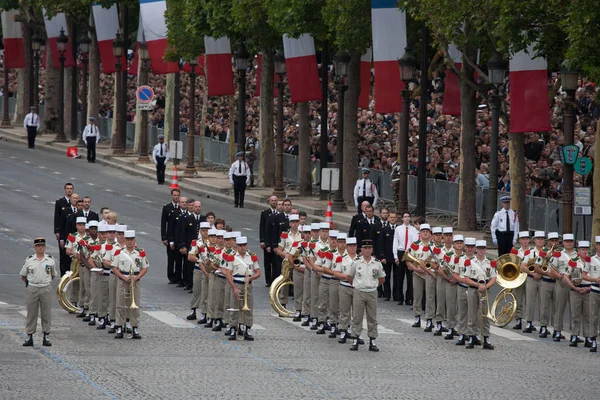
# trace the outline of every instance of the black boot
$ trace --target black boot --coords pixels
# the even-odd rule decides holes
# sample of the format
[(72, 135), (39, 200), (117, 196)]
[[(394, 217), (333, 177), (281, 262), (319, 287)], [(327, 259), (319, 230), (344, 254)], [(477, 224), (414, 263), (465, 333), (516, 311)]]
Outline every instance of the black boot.
[(28, 347), (34, 346), (33, 345), (33, 335), (29, 333), (28, 338), (23, 344), (23, 346)]
[(427, 319), (426, 326), (424, 330), (424, 332), (428, 332), (426, 333), (432, 332), (433, 324), (431, 319)]
[(441, 322), (436, 322), (436, 328), (434, 332), (434, 336), (441, 336), (442, 334), (442, 326)]
[(420, 328), (421, 326), (421, 321), (420, 316), (416, 316), (415, 318), (415, 322), (412, 325), (413, 328)]
[(332, 324), (330, 330), (330, 335), (329, 333), (328, 338), (336, 338), (338, 333), (338, 330), (335, 324)]
[(474, 343), (476, 346), (480, 346), (482, 344), (480, 339), (479, 339), (477, 335), (475, 335), (474, 338)]
[(343, 344), (345, 344), (347, 340), (347, 332), (346, 330), (342, 330), (340, 334), (340, 339), (339, 337), (338, 343)]
[(229, 336), (230, 334), (231, 327), (228, 323), (225, 328), (224, 335), (225, 336)]
[(97, 315), (93, 314), (91, 314), (90, 317), (90, 321), (88, 323), (89, 326), (95, 326), (96, 324), (96, 319)]
[(317, 318), (313, 318), (311, 321), (310, 331), (311, 330), (317, 330), (318, 328), (318, 322)]
[(467, 349), (473, 349), (475, 345), (475, 336), (469, 336), (469, 338), (468, 342), (466, 346)]
[(201, 325), (206, 324), (207, 322), (206, 313), (205, 315), (203, 312), (202, 317), (197, 323)]
[(213, 320), (212, 318), (208, 318), (206, 323), (204, 324), (204, 328), (212, 328), (213, 326)]
[(577, 347), (577, 336), (575, 335), (571, 335), (570, 340), (569, 346), (572, 347)]
[(454, 328), (451, 328), (447, 334), (445, 335), (444, 339), (447, 340), (453, 340), (453, 339), (456, 334), (456, 330), (455, 332)]
[(310, 316), (304, 316), (303, 315), (302, 320), (301, 326), (309, 326), (310, 322)]
[(110, 327), (108, 331), (106, 331), (110, 334), (114, 334), (116, 331), (115, 325), (115, 321), (114, 320), (110, 320)]
[(293, 322), (300, 322), (302, 319), (301, 313), (300, 311), (296, 311), (295, 316), (293, 319)]
[(219, 332), (222, 330), (222, 324), (223, 326), (222, 319), (216, 319), (214, 326), (212, 329), (212, 331)]
[(363, 345), (365, 344), (363, 339), (359, 336), (357, 339), (359, 345)]
[(375, 338), (370, 338), (369, 351), (378, 352), (379, 350), (375, 343)]
[(592, 339), (591, 347), (589, 351), (592, 352), (597, 352), (597, 346), (596, 337), (592, 337), (591, 339)]
[(321, 334), (325, 334), (325, 325), (324, 323), (320, 323), (317, 331), (316, 334), (321, 335)]
[(592, 338), (585, 337), (585, 342), (584, 347), (587, 348), (591, 348), (592, 346)]
[(249, 341), (254, 341), (254, 338), (251, 329), (251, 327), (246, 327), (246, 329), (244, 333), (244, 340)]
[(484, 337), (484, 340), (483, 349), (490, 350), (494, 350), (494, 346), (489, 342), (489, 337)]
[(548, 334), (547, 327), (545, 326), (541, 326), (540, 329), (539, 338), (547, 338)]
[(100, 317), (102, 318), (99, 318), (99, 322), (97, 328), (95, 329), (100, 330), (101, 330), (105, 329), (106, 325), (106, 321), (104, 317)]
[(81, 312), (75, 316), (78, 318), (82, 318), (86, 317), (86, 310), (82, 308), (81, 307)]
[(43, 335), (43, 346), (48, 346), (46, 347), (52, 346), (52, 345), (49, 339), (49, 333), (44, 332)]
[(459, 338), (455, 344), (457, 345), (461, 345), (461, 346), (465, 345), (465, 338), (463, 334), (459, 335)]
[(82, 321), (85, 322), (89, 322), (91, 321), (91, 317), (89, 311), (90, 310), (85, 310), (86, 315), (85, 316)]
[(515, 330), (521, 330), (522, 328), (522, 326), (521, 319), (519, 318), (516, 319), (516, 324), (514, 325), (512, 329)]
[(358, 343), (358, 339), (354, 339), (353, 343), (350, 349), (352, 351), (357, 351), (359, 347)]
[(138, 327), (136, 327), (134, 326), (132, 331), (133, 333), (132, 339), (140, 339), (142, 338), (139, 333)]
[(196, 308), (192, 308), (192, 309), (191, 313), (186, 316), (186, 319), (189, 320), (195, 320), (197, 319), (196, 312)]
[(231, 327), (229, 336), (228, 340), (233, 341), (235, 341), (237, 339), (236, 336), (236, 329), (233, 327)]
[(122, 326), (118, 326), (117, 328), (116, 326), (116, 332), (115, 339), (123, 339), (123, 328)]
[(560, 342), (561, 338), (561, 332), (559, 331), (554, 331), (553, 334), (553, 341), (558, 342)]
[(532, 325), (531, 321), (527, 321), (527, 325), (523, 332), (526, 333), (532, 333), (533, 329), (532, 331)]

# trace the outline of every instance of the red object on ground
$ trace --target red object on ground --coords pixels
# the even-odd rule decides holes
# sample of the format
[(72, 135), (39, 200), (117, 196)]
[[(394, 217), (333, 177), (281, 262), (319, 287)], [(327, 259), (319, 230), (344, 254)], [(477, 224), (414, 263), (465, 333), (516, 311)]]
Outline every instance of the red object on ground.
[(78, 149), (77, 147), (69, 147), (67, 150), (67, 157), (72, 158), (79, 158)]

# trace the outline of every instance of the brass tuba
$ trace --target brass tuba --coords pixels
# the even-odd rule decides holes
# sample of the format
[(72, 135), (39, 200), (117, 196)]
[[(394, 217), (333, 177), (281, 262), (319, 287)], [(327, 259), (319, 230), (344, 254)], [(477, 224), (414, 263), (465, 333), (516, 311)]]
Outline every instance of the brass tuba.
[(79, 272), (80, 264), (79, 259), (73, 258), (71, 264), (71, 270), (66, 272), (66, 273), (60, 280), (56, 291), (57, 295), (57, 299), (60, 306), (67, 311), (72, 314), (78, 312), (79, 310), (77, 307), (73, 305), (69, 299), (68, 291), (72, 284), (79, 281)]
[(496, 297), (491, 307), (492, 313), (488, 304), (488, 311), (486, 315), (496, 326), (501, 327), (508, 325), (513, 318), (516, 311), (518, 300), (512, 292), (516, 288), (522, 285), (527, 278), (527, 274), (520, 271), (520, 266), (522, 262), (522, 258), (512, 254), (505, 254), (496, 260), (497, 265), (496, 269), (497, 273), (496, 281), (500, 286), (504, 288)]
[[(420, 265), (421, 260), (418, 258), (410, 254), (409, 251), (405, 251), (401, 261), (408, 261), (413, 263), (414, 264)], [(413, 271), (413, 273), (417, 274), (420, 278), (425, 279), (426, 279), (426, 275), (419, 267), (418, 269)], [(430, 261), (431, 257), (427, 260)]]
[(281, 269), (282, 270), (281, 275), (274, 280), (271, 285), (269, 291), (269, 297), (272, 308), (282, 317), (294, 317), (296, 311), (290, 311), (283, 306), (279, 297), (280, 293), (284, 288), (293, 284), (291, 277), (292, 272), (294, 268), (300, 265), (298, 249), (292, 257), (293, 261), (291, 264), (287, 258), (283, 259)]

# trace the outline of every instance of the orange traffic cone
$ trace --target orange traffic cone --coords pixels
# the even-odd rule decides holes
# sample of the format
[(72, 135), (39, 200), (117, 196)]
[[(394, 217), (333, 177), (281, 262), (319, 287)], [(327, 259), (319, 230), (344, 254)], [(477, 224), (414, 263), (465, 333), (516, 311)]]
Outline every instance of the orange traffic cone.
[(177, 169), (175, 165), (174, 167), (170, 187), (170, 189), (179, 189), (177, 174)]
[(332, 216), (332, 205), (331, 200), (328, 200), (327, 209), (325, 215), (325, 222), (327, 222), (330, 224), (330, 228), (333, 229), (335, 229)]

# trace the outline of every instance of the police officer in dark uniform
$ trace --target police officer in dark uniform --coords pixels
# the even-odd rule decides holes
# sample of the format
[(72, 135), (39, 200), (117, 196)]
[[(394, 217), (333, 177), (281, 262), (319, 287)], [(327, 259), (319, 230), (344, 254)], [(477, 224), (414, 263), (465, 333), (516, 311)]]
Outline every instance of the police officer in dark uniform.
[(172, 201), (164, 205), (161, 214), (161, 240), (166, 247), (167, 255), (167, 276), (170, 284), (176, 284), (180, 283), (177, 279), (175, 273), (175, 263), (176, 253), (169, 245), (168, 237), (170, 214), (179, 207), (180, 189), (171, 189), (171, 195)]
[(519, 229), (519, 221), (517, 213), (510, 208), (511, 196), (505, 196), (500, 198), (502, 205), (502, 209), (496, 212), (491, 222), (490, 228), (493, 241), (498, 247), (498, 255), (501, 256), (510, 252), (512, 247), (516, 242)]
[(244, 198), (246, 186), (250, 184), (250, 169), (248, 165), (244, 160), (245, 155), (243, 151), (236, 154), (237, 159), (231, 166), (229, 172), (229, 178), (234, 190), (234, 195), (235, 207), (244, 208)]

